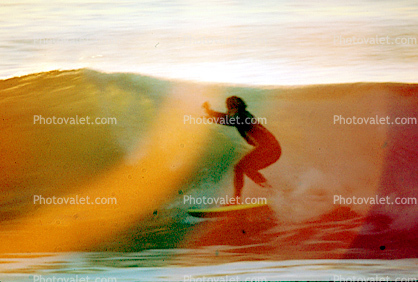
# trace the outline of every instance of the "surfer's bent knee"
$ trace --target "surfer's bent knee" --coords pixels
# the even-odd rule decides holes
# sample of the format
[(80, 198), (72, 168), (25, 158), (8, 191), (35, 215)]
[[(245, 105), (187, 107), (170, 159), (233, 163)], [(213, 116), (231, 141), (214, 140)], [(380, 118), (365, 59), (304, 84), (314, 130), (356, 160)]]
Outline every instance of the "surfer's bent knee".
[(243, 172), (244, 170), (244, 168), (241, 162), (238, 162), (234, 167), (234, 172)]
[(259, 147), (262, 147), (262, 149), (260, 148), (263, 153), (267, 158), (268, 159), (276, 161), (281, 157), (282, 151), (281, 147), (278, 141), (276, 140), (273, 141), (275, 142), (270, 142)]

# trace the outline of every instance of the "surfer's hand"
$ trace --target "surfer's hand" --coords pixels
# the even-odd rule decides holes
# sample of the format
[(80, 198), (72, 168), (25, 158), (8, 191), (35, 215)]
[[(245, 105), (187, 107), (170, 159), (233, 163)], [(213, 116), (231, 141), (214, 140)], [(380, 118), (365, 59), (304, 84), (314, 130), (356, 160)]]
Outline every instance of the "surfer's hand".
[(210, 106), (208, 102), (206, 102), (202, 104), (202, 106), (208, 114), (210, 111)]

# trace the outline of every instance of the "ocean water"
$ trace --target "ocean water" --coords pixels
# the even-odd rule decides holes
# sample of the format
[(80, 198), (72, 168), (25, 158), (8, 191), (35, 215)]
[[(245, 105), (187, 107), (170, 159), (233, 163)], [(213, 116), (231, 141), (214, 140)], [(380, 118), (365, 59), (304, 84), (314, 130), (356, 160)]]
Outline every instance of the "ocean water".
[[(418, 132), (414, 125), (335, 126), (331, 121), (335, 112), (345, 116), (378, 114), (394, 119), (398, 116), (417, 116), (417, 85), (393, 84), (358, 84), (273, 88), (230, 86), (163, 80), (130, 73), (105, 73), (84, 69), (41, 73), (0, 81), (0, 114), (2, 138), (1, 146), (2, 158), (0, 181), (3, 195), (0, 207), (0, 280), (35, 281), (41, 277), (75, 279), (82, 276), (115, 278), (119, 281), (183, 281), (205, 277), (278, 280), (328, 280), (334, 277), (415, 277), (417, 273), (417, 206), (413, 203), (400, 206), (346, 205), (333, 203), (334, 196), (353, 197), (417, 197), (416, 180)], [(186, 202), (184, 197), (224, 197), (232, 194), (232, 165), (248, 151), (237, 132), (226, 127), (184, 123), (184, 115), (200, 116), (202, 102), (209, 99), (216, 108), (221, 108), (226, 96), (241, 95), (249, 104), (253, 113), (268, 118), (268, 127), (280, 141), (284, 152), (280, 161), (262, 171), (274, 188), (265, 191), (250, 181), (245, 182), (244, 197), (267, 197), (269, 207), (216, 219), (197, 219), (187, 215), (187, 209), (205, 206)], [(53, 197), (116, 198), (117, 205), (34, 205), (34, 195)], [(98, 125), (35, 124), (33, 115), (46, 117), (115, 117), (118, 124)]]
[[(319, 260), (301, 261), (297, 260), (285, 261), (235, 262), (219, 265), (203, 264), (198, 260), (194, 263), (190, 262), (190, 257), (196, 257), (196, 251), (179, 249), (175, 250), (155, 250), (138, 253), (85, 253), (31, 254), (10, 255), (7, 259), (9, 264), (8, 268), (0, 268), (3, 273), (2, 277), (7, 281), (60, 281), (76, 281), (81, 279), (93, 281), (228, 281), (290, 281), (294, 280), (311, 281), (393, 281), (397, 279), (405, 281), (416, 277), (417, 260), (397, 260), (393, 261), (377, 260)], [(174, 255), (180, 256), (168, 266), (161, 266), (163, 260), (169, 260)], [(211, 250), (200, 250), (198, 254), (203, 256)]]
[[(417, 204), (399, 206), (333, 205), (333, 195), (365, 197), (417, 197), (418, 131), (415, 125), (337, 126), (332, 124), (334, 115), (361, 116), (418, 117), (417, 84), (417, 75), (418, 7), (414, 1), (262, 1), (27, 1), (1, 2), (0, 7), (0, 78), (0, 132), (0, 188), (3, 196), (0, 201), (0, 281), (36, 281), (41, 278), (103, 278), (108, 281), (183, 281), (208, 278), (262, 281), (289, 280), (335, 280), (417, 278)], [(267, 196), (270, 207), (258, 212), (250, 211), (236, 216), (212, 220), (191, 219), (186, 209), (202, 206), (184, 203), (184, 195), (214, 197), (232, 194), (232, 167), (249, 149), (234, 130), (210, 125), (185, 125), (184, 116), (202, 117), (201, 103), (209, 100), (216, 110), (224, 109), (225, 98), (231, 95), (243, 96), (252, 113), (268, 120), (267, 127), (279, 140), (284, 152), (280, 161), (263, 171), (275, 188), (268, 192), (246, 180), (245, 196)], [(116, 197), (118, 205), (33, 205), (33, 195), (65, 197)], [(116, 117), (117, 125), (34, 125), (34, 115), (46, 117)], [(340, 82), (397, 82), (400, 83), (368, 83), (340, 84)], [(286, 87), (281, 85), (307, 85), (302, 87)]]
[(417, 82), (416, 66), (418, 62), (417, 7), (415, 1), (321, 1), (317, 2), (272, 0), (261, 2), (235, 1), (44, 1), (3, 1), (0, 10), (0, 58), (0, 77), (6, 77), (58, 69), (90, 68), (108, 72), (131, 72), (167, 78), (178, 78), (186, 80), (237, 83), (257, 85), (298, 85), (368, 81), (389, 82)]

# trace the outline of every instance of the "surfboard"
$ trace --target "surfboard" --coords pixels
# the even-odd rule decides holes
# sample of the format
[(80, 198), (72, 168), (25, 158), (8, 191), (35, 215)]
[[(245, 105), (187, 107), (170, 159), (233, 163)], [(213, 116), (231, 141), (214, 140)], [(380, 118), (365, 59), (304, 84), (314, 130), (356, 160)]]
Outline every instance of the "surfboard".
[(218, 207), (210, 208), (194, 209), (190, 209), (188, 210), (188, 214), (195, 217), (203, 218), (207, 218), (220, 217), (229, 215), (245, 211), (252, 209), (259, 209), (263, 207), (266, 207), (268, 205), (265, 203), (263, 204), (248, 204), (234, 205)]

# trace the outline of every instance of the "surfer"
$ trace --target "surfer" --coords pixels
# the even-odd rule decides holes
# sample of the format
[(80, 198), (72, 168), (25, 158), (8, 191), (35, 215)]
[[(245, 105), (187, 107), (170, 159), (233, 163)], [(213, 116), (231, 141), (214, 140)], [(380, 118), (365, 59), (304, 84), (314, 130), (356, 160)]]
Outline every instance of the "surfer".
[(271, 188), (266, 179), (259, 171), (276, 162), (281, 157), (281, 148), (276, 138), (264, 126), (257, 122), (253, 115), (246, 110), (247, 106), (243, 100), (236, 96), (230, 96), (226, 101), (227, 113), (216, 112), (211, 109), (209, 103), (205, 102), (202, 106), (206, 112), (216, 123), (224, 125), (236, 127), (241, 136), (245, 139), (248, 144), (255, 147), (237, 163), (234, 168), (234, 190), (236, 199), (240, 199), (242, 190), (244, 183), (244, 174), (256, 183), (262, 187)]

